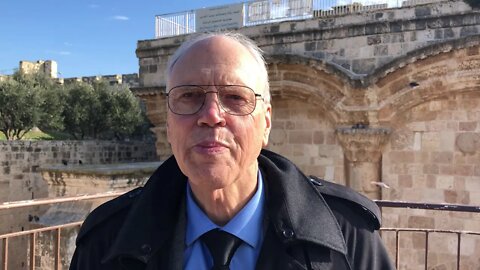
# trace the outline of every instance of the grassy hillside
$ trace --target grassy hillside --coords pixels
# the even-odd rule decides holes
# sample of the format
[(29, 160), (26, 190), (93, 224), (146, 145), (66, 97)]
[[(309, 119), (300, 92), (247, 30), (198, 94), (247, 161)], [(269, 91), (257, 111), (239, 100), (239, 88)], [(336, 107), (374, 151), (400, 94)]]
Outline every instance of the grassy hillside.
[[(26, 134), (22, 139), (23, 140), (64, 140), (71, 139), (69, 135), (67, 134), (51, 132), (52, 133), (46, 133), (38, 129), (34, 129)], [(6, 139), (3, 133), (0, 133), (0, 140), (6, 140)]]

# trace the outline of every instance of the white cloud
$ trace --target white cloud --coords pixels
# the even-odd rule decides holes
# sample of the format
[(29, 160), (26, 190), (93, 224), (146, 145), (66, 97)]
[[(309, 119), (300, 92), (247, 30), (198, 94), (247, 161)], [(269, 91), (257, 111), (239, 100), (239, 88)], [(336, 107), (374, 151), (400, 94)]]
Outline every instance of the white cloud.
[(89, 4), (88, 7), (94, 9), (101, 7), (100, 6), (96, 4)]
[(73, 44), (69, 42), (65, 42), (63, 43), (64, 45), (69, 47), (73, 45)]
[(65, 56), (67, 56), (72, 54), (72, 52), (68, 51), (62, 51), (48, 50), (47, 53), (52, 54), (60, 55)]
[(120, 15), (116, 15), (116, 16), (111, 17), (111, 19), (116, 20), (125, 21), (129, 20), (129, 17)]

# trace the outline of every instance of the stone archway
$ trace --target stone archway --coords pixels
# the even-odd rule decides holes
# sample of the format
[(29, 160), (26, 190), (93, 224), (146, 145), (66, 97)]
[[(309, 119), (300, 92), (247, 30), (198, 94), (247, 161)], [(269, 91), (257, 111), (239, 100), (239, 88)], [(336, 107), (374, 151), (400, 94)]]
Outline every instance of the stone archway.
[(294, 56), (271, 56), (268, 58), (269, 64), (269, 74), (272, 97), (273, 117), (273, 125), (268, 148), (283, 154), (293, 161), (307, 174), (315, 175), (341, 184), (345, 184), (343, 151), (335, 136), (335, 127), (342, 118), (341, 112), (334, 106), (346, 97), (346, 82), (334, 74), (327, 72), (323, 66), (311, 59)]
[[(389, 130), (378, 126), (375, 113), (370, 112), (370, 98), (367, 90), (361, 87), (361, 82), (351, 78), (336, 66), (318, 60), (292, 55), (286, 56), (272, 56), (268, 58), (270, 62), (270, 76), (272, 93), (274, 104), (274, 121), (276, 108), (280, 107), (282, 111), (280, 118), (286, 122), (277, 123), (280, 128), (274, 128), (272, 133), (273, 149), (278, 151), (288, 156), (306, 172), (349, 186), (373, 198), (379, 198), (379, 192), (381, 148), (389, 136)], [(280, 100), (281, 106), (276, 106), (275, 100)]]
[[(389, 200), (480, 205), (480, 44), (477, 37), (473, 37), (463, 43), (449, 42), (413, 53), (403, 60), (404, 66), (383, 77), (373, 86), (378, 96), (379, 123), (391, 125), (392, 135), (383, 152), (382, 169), (382, 180), (391, 188), (382, 190), (382, 198)], [(392, 209), (384, 219), (384, 226), (432, 228), (439, 229), (479, 231), (479, 218), (470, 214), (440, 213), (421, 211), (408, 212), (404, 210)], [(423, 253), (424, 247), (420, 242), (425, 241), (424, 236), (413, 236), (404, 238), (400, 251), (402, 257), (412, 259), (401, 262), (410, 267), (419, 267), (424, 263), (419, 255)], [(455, 250), (443, 248), (430, 250), (428, 265), (453, 268), (456, 260)], [(474, 252), (480, 248), (480, 242), (467, 238), (463, 240), (469, 246), (463, 250), (462, 265), (474, 265), (478, 263)], [(453, 238), (432, 235), (429, 240), (430, 247), (439, 247), (450, 241), (457, 241)], [(386, 236), (385, 240), (389, 246), (394, 246), (393, 240)]]

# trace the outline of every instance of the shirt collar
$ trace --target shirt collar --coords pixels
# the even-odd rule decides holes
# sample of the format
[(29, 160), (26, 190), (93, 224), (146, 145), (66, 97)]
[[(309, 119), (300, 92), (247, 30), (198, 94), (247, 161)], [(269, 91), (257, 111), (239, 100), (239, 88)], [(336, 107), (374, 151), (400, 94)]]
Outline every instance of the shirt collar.
[(187, 215), (187, 223), (185, 243), (189, 246), (205, 233), (215, 228), (219, 228), (236, 236), (254, 248), (256, 248), (261, 239), (264, 203), (263, 179), (260, 170), (258, 173), (257, 190), (252, 198), (248, 202), (225, 226), (221, 227), (212, 222), (204, 212), (200, 208), (195, 201), (189, 184), (187, 182), (187, 203), (186, 207)]

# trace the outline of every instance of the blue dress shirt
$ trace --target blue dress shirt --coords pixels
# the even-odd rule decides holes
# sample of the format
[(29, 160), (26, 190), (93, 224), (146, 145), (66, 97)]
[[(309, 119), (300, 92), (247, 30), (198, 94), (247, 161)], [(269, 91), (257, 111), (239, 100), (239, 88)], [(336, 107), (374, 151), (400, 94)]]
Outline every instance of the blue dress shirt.
[(189, 184), (187, 182), (187, 203), (186, 207), (187, 215), (187, 220), (185, 240), (184, 269), (189, 270), (210, 270), (213, 265), (213, 261), (207, 247), (199, 238), (205, 233), (213, 229), (218, 228), (236, 236), (243, 241), (231, 260), (230, 267), (231, 270), (247, 270), (254, 269), (259, 255), (263, 240), (263, 230), (264, 194), (262, 177), (259, 170), (258, 177), (257, 190), (254, 195), (249, 201), (225, 226), (221, 227), (212, 222), (204, 212), (199, 207), (195, 201)]

